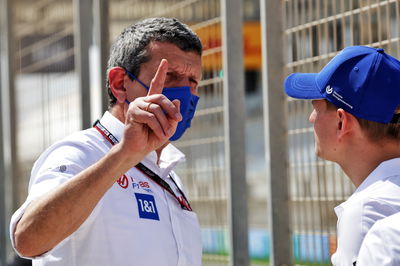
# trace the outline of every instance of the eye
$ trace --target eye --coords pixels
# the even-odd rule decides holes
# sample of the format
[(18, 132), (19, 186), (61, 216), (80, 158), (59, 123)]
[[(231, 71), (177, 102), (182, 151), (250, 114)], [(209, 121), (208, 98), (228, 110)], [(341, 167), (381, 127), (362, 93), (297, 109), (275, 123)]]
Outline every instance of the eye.
[(171, 72), (167, 72), (166, 76), (167, 74), (167, 79), (170, 80), (176, 80), (177, 79), (177, 75), (175, 73)]
[(192, 78), (189, 79), (190, 83), (194, 83), (196, 86), (198, 83), (198, 81)]

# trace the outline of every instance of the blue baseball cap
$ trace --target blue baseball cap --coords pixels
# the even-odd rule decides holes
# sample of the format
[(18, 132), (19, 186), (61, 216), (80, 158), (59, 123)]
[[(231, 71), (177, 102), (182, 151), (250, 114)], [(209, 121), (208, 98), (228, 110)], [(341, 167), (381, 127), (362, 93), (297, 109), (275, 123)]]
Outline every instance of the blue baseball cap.
[(318, 73), (295, 73), (288, 76), (284, 83), (285, 91), (290, 97), (301, 99), (326, 99), (339, 108), (341, 108), (359, 118), (382, 123), (393, 123), (392, 119), (398, 105), (400, 105), (400, 62), (393, 57), (385, 53), (382, 48), (374, 48), (363, 46), (351, 46), (344, 49), (338, 54)]

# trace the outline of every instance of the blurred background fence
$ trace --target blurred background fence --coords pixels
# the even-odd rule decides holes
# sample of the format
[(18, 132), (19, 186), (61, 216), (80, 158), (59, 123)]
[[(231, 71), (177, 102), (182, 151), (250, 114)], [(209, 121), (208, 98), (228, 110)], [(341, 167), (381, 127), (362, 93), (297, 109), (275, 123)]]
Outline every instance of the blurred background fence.
[(336, 218), (332, 208), (349, 197), (354, 188), (336, 165), (316, 158), (314, 151), (313, 129), (307, 120), (312, 107), (309, 102), (287, 99), (283, 93), (283, 78), (291, 72), (317, 72), (339, 51), (349, 45), (367, 45), (383, 48), (398, 59), (399, 55), (400, 8), (398, 0), (204, 0), (59, 0), (0, 0), (0, 82), (1, 86), (0, 147), (0, 265), (16, 265), (14, 252), (10, 246), (8, 226), (11, 214), (25, 200), (31, 167), (41, 152), (52, 143), (73, 132), (90, 126), (106, 109), (105, 69), (109, 45), (125, 27), (143, 18), (159, 16), (174, 17), (189, 25), (200, 37), (204, 46), (203, 63), (203, 79), (200, 84), (200, 101), (192, 127), (175, 145), (187, 155), (187, 162), (178, 168), (202, 227), (203, 243), (203, 265), (293, 265), (330, 265), (329, 258), (336, 248)]

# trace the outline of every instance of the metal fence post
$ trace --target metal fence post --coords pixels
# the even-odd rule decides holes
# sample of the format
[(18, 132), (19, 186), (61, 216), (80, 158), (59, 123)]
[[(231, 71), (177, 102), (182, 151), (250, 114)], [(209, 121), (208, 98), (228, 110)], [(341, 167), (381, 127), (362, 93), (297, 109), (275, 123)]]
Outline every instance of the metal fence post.
[(91, 115), (90, 92), (89, 50), (92, 38), (92, 0), (73, 0), (74, 9), (73, 7), (74, 15), (74, 35), (75, 57), (75, 68), (78, 78), (78, 83), (81, 100), (81, 125), (82, 129), (91, 127)]
[(283, 90), (284, 70), (283, 43), (282, 5), (281, 1), (270, 1), (260, 0), (261, 13), (262, 35), (262, 48), (263, 66), (262, 70), (263, 84), (264, 110), (266, 163), (267, 167), (268, 189), (269, 226), (271, 239), (270, 243), (271, 249), (270, 265), (292, 265), (292, 255), (290, 229), (289, 211), (287, 147), (286, 112), (286, 98)]
[(225, 148), (225, 168), (229, 179), (228, 184), (228, 215), (231, 239), (230, 260), (231, 265), (249, 265), (247, 206), (245, 154), (245, 124), (246, 118), (244, 104), (244, 94), (245, 88), (244, 83), (243, 50), (242, 19), (243, 16), (241, 0), (222, 0), (221, 5), (222, 31), (223, 61), (223, 78), (224, 112)]
[[(3, 122), (2, 115), (0, 115), (0, 176), (3, 176), (0, 179), (0, 246), (5, 248), (0, 248), (0, 266), (6, 265), (7, 236), (6, 231), (7, 233), (6, 218), (6, 194), (5, 196), (6, 188), (6, 183), (4, 155), (4, 149), (3, 126)], [(2, 39), (5, 35), (3, 31), (3, 19), (1, 19), (0, 24), (0, 58), (4, 58), (3, 47), (3, 41)], [(0, 80), (1, 88), (3, 88), (3, 81), (4, 77), (2, 75), (3, 64), (3, 60), (1, 60), (0, 65)], [(0, 9), (4, 11), (6, 10), (3, 4), (6, 0), (1, 0)], [(3, 89), (1, 89), (0, 94), (0, 103), (2, 102), (3, 96)], [(4, 16), (4, 12), (1, 12), (1, 18), (5, 17)]]
[[(6, 218), (5, 209), (6, 209), (5, 202), (5, 190), (6, 192), (4, 175), (5, 169), (3, 151), (4, 150), (3, 145), (4, 147), (3, 140), (3, 128), (1, 114), (0, 117), (0, 175), (4, 177), (0, 179), (0, 247), (6, 247), (6, 226), (5, 222)], [(0, 251), (0, 266), (6, 265), (6, 248), (2, 248)], [(2, 75), (1, 77), (2, 69), (2, 62), (0, 62), (0, 84), (2, 84)], [(3, 58), (2, 47), (1, 49), (2, 43), (1, 45), (2, 40), (0, 40), (0, 57)], [(0, 36), (4, 35), (3, 34), (2, 26), (0, 26)], [(0, 103), (2, 100), (2, 93), (0, 90)], [(0, 7), (3, 11), (5, 9), (1, 3)], [(0, 21), (0, 25), (3, 23)], [(3, 14), (0, 15), (3, 16)]]
[(94, 30), (95, 34), (94, 39), (95, 45), (98, 47), (99, 55), (100, 70), (95, 71), (101, 71), (100, 76), (100, 89), (102, 89), (101, 94), (101, 108), (104, 113), (108, 108), (108, 96), (107, 89), (105, 86), (105, 84), (107, 73), (106, 74), (109, 52), (109, 5), (108, 0), (94, 0), (93, 7), (94, 13), (93, 17), (94, 23)]
[(1, 67), (0, 80), (1, 84), (0, 88), (0, 104), (1, 108), (0, 115), (0, 195), (3, 199), (0, 199), (0, 265), (5, 265), (11, 261), (13, 253), (8, 236), (8, 222), (17, 203), (16, 196), (16, 187), (14, 178), (16, 159), (16, 134), (14, 84), (14, 49), (12, 25), (13, 15), (12, 17), (13, 5), (13, 1), (9, 0), (0, 0), (0, 61)]

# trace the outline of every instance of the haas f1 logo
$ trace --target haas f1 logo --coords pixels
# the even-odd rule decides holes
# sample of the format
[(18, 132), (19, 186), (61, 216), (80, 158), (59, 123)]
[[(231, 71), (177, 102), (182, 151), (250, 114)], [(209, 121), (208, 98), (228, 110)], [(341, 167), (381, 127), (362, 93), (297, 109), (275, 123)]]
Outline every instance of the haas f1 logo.
[(140, 190), (141, 189), (150, 193), (152, 193), (152, 190), (151, 190), (149, 182), (144, 181), (140, 181), (138, 182), (132, 182), (132, 186), (134, 190), (135, 189)]
[(121, 176), (116, 182), (123, 188), (126, 189), (128, 187), (129, 183), (128, 179), (126, 175)]

